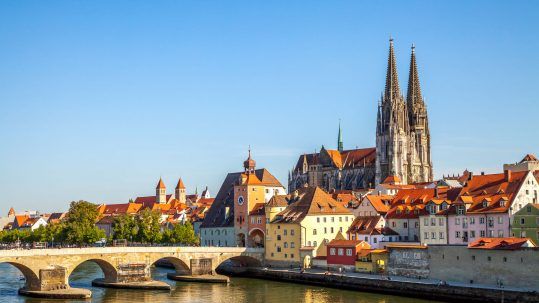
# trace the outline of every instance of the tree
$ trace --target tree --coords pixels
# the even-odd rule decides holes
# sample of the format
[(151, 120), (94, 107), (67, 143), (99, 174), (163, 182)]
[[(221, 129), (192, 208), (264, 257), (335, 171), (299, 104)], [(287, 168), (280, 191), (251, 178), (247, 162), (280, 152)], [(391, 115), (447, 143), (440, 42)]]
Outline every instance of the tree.
[(153, 211), (148, 208), (142, 210), (136, 220), (138, 228), (138, 235), (137, 239), (144, 243), (159, 243), (163, 235), (161, 234), (160, 227), (160, 213), (156, 211)]
[(113, 239), (123, 239), (131, 241), (137, 237), (139, 227), (137, 226), (137, 222), (134, 216), (128, 214), (124, 214), (119, 216), (114, 219), (113, 228)]
[(188, 221), (183, 224), (179, 223), (175, 224), (172, 229), (167, 229), (164, 233), (163, 238), (163, 242), (177, 244), (194, 245), (198, 244), (198, 239), (195, 234), (194, 230), (190, 222)]
[(80, 245), (93, 243), (105, 237), (104, 231), (98, 228), (95, 224), (99, 215), (97, 205), (82, 200), (77, 202), (71, 202), (69, 211), (67, 215), (67, 219), (65, 229), (66, 240), (68, 243), (72, 243)]

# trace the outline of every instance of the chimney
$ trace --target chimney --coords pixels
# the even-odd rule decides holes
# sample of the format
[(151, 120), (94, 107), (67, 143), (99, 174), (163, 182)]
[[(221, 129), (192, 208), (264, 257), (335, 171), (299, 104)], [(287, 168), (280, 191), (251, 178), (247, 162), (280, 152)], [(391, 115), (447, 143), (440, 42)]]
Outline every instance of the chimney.
[(439, 193), (437, 185), (434, 189), (434, 197), (437, 198), (439, 197)]
[(481, 175), (485, 175), (485, 172), (483, 171), (482, 170)]
[(504, 171), (504, 178), (506, 182), (511, 182), (512, 176), (511, 170), (507, 169), (505, 170)]
[(472, 180), (473, 176), (473, 172), (470, 171), (468, 174), (468, 181)]

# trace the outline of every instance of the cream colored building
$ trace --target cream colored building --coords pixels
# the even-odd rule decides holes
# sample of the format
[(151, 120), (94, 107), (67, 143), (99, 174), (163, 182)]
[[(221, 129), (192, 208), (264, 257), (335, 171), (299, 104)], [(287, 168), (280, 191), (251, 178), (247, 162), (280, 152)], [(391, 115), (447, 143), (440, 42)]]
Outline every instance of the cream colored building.
[(352, 213), (319, 187), (304, 187), (295, 191), (290, 195), (274, 197), (271, 202), (278, 208), (287, 205), (282, 211), (270, 218), (270, 222), (267, 226), (266, 246), (266, 261), (270, 264), (277, 266), (299, 265), (303, 263), (303, 258), (307, 255), (312, 258), (325, 253), (323, 243), (334, 239), (339, 232), (345, 233), (354, 218)]

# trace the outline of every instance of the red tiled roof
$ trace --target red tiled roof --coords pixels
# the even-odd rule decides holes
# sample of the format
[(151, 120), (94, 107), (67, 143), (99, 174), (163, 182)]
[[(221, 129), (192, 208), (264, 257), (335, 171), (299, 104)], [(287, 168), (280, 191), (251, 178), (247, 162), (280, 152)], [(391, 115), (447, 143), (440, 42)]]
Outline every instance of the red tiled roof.
[(520, 162), (520, 163), (530, 161), (539, 161), (535, 155), (531, 154), (527, 154)]
[(388, 195), (366, 195), (365, 197), (371, 204), (376, 210), (378, 213), (382, 214), (386, 214), (390, 207), (392, 199), (393, 201), (394, 196)]
[(263, 203), (256, 203), (252, 210), (250, 211), (249, 215), (264, 215), (265, 213), (265, 203), (261, 202)]
[(176, 189), (185, 189), (185, 186), (181, 178), (179, 178), (179, 180), (177, 184)]
[(359, 245), (365, 241), (359, 240), (341, 240), (333, 239), (335, 240), (331, 240), (327, 245), (329, 247), (355, 247)]
[[(156, 204), (156, 196), (147, 196), (143, 197), (137, 197), (134, 202), (135, 203), (142, 204), (143, 206), (143, 208), (150, 207), (150, 209), (155, 202)], [(171, 199), (172, 195), (170, 194), (168, 195), (166, 195), (166, 201), (168, 201)]]
[(162, 179), (160, 177), (160, 179), (156, 187), (156, 189), (162, 189), (166, 188), (164, 183)]
[(400, 178), (398, 176), (394, 175), (391, 175), (387, 177), (386, 178), (382, 183), (387, 184), (397, 184), (402, 182)]
[[(534, 247), (529, 238), (516, 238), (510, 237), (512, 238), (481, 238), (469, 244), (467, 248), (478, 249), (483, 249), (504, 250), (514, 250), (519, 249), (525, 247)], [(527, 246), (531, 244), (533, 246)]]
[(124, 203), (122, 204), (106, 204), (100, 206), (99, 208), (99, 212), (104, 215), (108, 215), (129, 214), (134, 214), (138, 212), (141, 208), (143, 204), (131, 203)]

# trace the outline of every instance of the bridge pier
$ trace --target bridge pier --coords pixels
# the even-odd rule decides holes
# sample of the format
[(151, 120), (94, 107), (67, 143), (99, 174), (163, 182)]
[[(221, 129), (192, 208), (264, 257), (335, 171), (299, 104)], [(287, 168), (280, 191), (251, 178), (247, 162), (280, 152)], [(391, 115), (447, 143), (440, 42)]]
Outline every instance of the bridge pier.
[(164, 290), (169, 290), (172, 288), (167, 283), (160, 281), (156, 281), (151, 278), (150, 265), (143, 263), (125, 263), (123, 264), (119, 264), (114, 275), (110, 275), (108, 278), (105, 273), (105, 278), (96, 279), (92, 281), (92, 286), (102, 287), (128, 289)]
[(216, 265), (214, 264), (217, 260), (210, 258), (199, 258), (195, 259), (190, 259), (189, 271), (181, 270), (176, 269), (176, 273), (171, 273), (167, 274), (167, 278), (176, 281), (193, 282), (216, 283), (229, 283), (230, 281), (229, 277), (222, 275), (217, 274), (215, 271)]
[(25, 273), (26, 285), (18, 291), (19, 294), (31, 297), (58, 299), (85, 299), (91, 297), (91, 291), (86, 289), (76, 288), (71, 288), (68, 283), (67, 270), (66, 268), (58, 266), (39, 270), (39, 277), (36, 277), (28, 272)]

